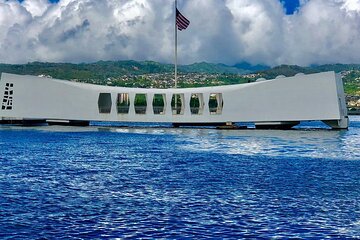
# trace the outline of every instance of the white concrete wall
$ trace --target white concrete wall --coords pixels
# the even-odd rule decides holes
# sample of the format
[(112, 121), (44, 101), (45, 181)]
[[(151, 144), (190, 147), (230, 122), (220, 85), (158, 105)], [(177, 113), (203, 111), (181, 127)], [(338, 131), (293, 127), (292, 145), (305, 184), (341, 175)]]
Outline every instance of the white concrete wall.
[[(337, 78), (334, 72), (327, 72), (318, 74), (304, 75), (246, 84), (215, 87), (184, 89), (140, 89), (102, 86), (78, 83), (32, 76), (23, 76), (3, 73), (0, 82), (0, 99), (3, 99), (5, 83), (14, 83), (14, 97), (12, 110), (0, 110), (0, 118), (40, 119), (111, 121), (144, 122), (173, 122), (190, 123), (213, 122), (262, 122), (285, 121), (330, 120), (341, 120), (347, 113), (343, 106), (344, 97), (341, 79)], [(210, 93), (222, 93), (224, 104), (222, 115), (213, 115), (209, 113), (208, 102)], [(203, 93), (205, 107), (202, 115), (191, 115), (189, 103), (192, 93)], [(170, 104), (173, 93), (183, 93), (185, 97), (185, 115), (173, 115)], [(136, 93), (146, 93), (148, 98), (148, 110), (146, 115), (135, 114), (133, 105)], [(154, 94), (166, 94), (166, 108), (165, 115), (154, 115), (152, 109), (152, 98)], [(112, 93), (112, 109), (110, 114), (100, 114), (98, 108), (98, 99), (99, 93)], [(118, 93), (129, 93), (131, 105), (129, 114), (117, 114), (116, 102)]]

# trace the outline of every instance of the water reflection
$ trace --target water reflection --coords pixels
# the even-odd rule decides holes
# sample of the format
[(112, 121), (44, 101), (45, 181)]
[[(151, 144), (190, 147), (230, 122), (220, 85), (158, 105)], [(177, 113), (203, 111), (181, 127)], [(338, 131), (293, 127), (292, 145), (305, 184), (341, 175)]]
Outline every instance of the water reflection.
[(190, 151), (207, 151), (225, 154), (257, 155), (274, 156), (282, 156), (285, 154), (292, 157), (331, 158), (353, 160), (360, 159), (360, 151), (358, 147), (359, 137), (357, 133), (353, 130), (352, 132), (348, 131), (304, 130), (284, 131), (242, 130), (244, 131), (222, 131), (215, 134), (210, 134), (199, 137), (193, 134), (187, 134), (187, 138), (188, 144), (182, 146)]
[(360, 149), (358, 145), (360, 137), (360, 117), (352, 117), (349, 130), (335, 131), (323, 129), (316, 129), (322, 126), (312, 123), (303, 125), (301, 129), (283, 131), (281, 130), (257, 130), (253, 129), (241, 130), (220, 130), (209, 128), (171, 128), (168, 124), (152, 125), (135, 125), (129, 127), (119, 126), (94, 125), (89, 127), (44, 126), (36, 127), (1, 126), (0, 130), (35, 130), (55, 132), (97, 132), (125, 134), (141, 134), (150, 136), (165, 135), (171, 135), (173, 140), (173, 144), (184, 150), (195, 152), (211, 152), (225, 154), (252, 156), (250, 155), (278, 156), (287, 155), (294, 158), (299, 157), (342, 159), (349, 160), (360, 160)]

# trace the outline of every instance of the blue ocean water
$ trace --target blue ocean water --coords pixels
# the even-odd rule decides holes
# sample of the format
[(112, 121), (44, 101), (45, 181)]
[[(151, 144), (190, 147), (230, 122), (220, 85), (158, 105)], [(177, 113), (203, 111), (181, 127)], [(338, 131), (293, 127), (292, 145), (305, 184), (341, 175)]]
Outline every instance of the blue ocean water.
[(272, 130), (227, 130), (179, 128), (175, 129), (160, 125), (149, 128), (139, 125), (128, 127), (94, 125), (89, 127), (30, 127), (0, 126), (0, 239), (74, 239), (93, 238), (103, 239), (124, 238), (235, 238), (291, 238), (308, 239), (331, 238), (360, 238), (360, 117), (351, 117), (351, 128), (347, 131), (337, 131), (318, 129), (320, 123), (303, 125), (301, 129), (288, 131)]

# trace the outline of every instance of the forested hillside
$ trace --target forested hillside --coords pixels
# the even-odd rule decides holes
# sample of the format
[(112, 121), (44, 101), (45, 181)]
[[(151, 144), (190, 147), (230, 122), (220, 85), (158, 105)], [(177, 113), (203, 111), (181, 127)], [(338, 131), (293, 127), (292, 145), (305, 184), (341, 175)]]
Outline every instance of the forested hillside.
[[(0, 64), (0, 72), (3, 72), (28, 75), (38, 75), (61, 79), (71, 80), (106, 85), (137, 87), (172, 87), (174, 66), (171, 64), (166, 64), (150, 61), (100, 61), (95, 63), (82, 63), (78, 64), (64, 63), (48, 63), (36, 62), (25, 64)], [(179, 83), (181, 87), (204, 86), (210, 86), (224, 84), (234, 84), (252, 82), (261, 77), (268, 79), (272, 79), (279, 75), (292, 76), (298, 73), (303, 73), (307, 74), (325, 71), (334, 71), (342, 74), (345, 86), (345, 90), (348, 95), (360, 95), (360, 64), (336, 64), (304, 67), (289, 65), (283, 65), (272, 68), (260, 65), (255, 66), (245, 63), (237, 64), (233, 66), (229, 66), (224, 64), (215, 64), (202, 62), (189, 65), (183, 65), (179, 66), (179, 75), (184, 81)]]

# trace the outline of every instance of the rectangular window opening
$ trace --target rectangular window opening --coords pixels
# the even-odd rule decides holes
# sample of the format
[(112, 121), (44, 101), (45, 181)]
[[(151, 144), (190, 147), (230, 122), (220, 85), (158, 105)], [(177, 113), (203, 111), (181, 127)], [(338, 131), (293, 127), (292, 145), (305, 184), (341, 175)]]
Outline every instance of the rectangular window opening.
[(173, 94), (172, 100), (171, 103), (172, 111), (173, 115), (183, 115), (184, 113), (184, 94)]
[(147, 108), (147, 95), (145, 94), (137, 94), (136, 93), (134, 102), (135, 112), (137, 114), (146, 114)]
[(223, 102), (222, 93), (211, 93), (209, 97), (209, 108), (210, 114), (214, 115), (218, 114), (222, 114), (223, 104)]
[(100, 93), (99, 96), (98, 101), (98, 105), (99, 113), (104, 114), (110, 114), (111, 112), (112, 102), (111, 98), (111, 94), (109, 93)]
[(153, 111), (155, 115), (163, 115), (165, 114), (166, 104), (166, 98), (165, 94), (154, 94), (153, 101)]
[(117, 99), (117, 110), (118, 114), (128, 114), (129, 112), (130, 105), (130, 101), (129, 94), (127, 93), (119, 93)]

